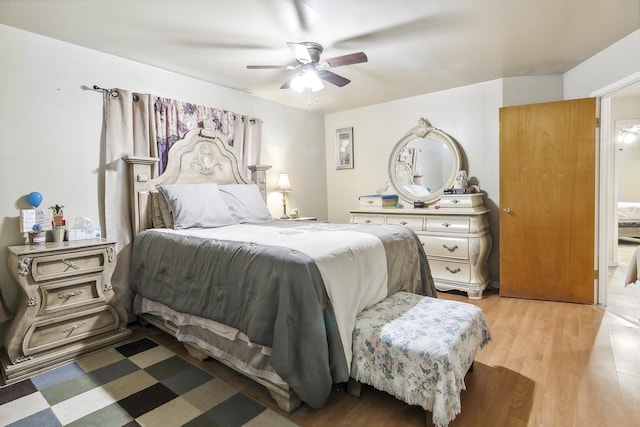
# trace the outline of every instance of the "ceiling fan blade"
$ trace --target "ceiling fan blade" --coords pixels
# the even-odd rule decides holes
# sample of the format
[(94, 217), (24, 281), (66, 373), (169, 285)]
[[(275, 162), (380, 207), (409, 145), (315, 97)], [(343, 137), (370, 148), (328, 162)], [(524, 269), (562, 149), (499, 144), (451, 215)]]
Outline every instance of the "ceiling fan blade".
[(323, 64), (326, 63), (332, 68), (348, 65), (366, 62), (368, 61), (367, 55), (363, 52), (356, 53), (340, 56), (323, 60)]
[(327, 70), (318, 70), (317, 73), (320, 78), (333, 84), (337, 86), (342, 87), (350, 83), (350, 80), (334, 73)]
[(285, 69), (286, 66), (278, 65), (247, 65), (246, 68), (249, 69)]
[(249, 69), (277, 69), (292, 70), (296, 69), (300, 65), (247, 65), (246, 68)]
[(312, 62), (312, 58), (308, 50), (307, 46), (301, 43), (287, 42), (287, 44), (297, 60), (302, 63), (308, 63)]

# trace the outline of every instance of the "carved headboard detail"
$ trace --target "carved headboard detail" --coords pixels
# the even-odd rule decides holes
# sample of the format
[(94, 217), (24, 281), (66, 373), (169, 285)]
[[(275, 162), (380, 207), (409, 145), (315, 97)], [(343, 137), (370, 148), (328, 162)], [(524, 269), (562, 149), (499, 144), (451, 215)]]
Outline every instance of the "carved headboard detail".
[(158, 178), (151, 178), (152, 166), (160, 159), (153, 157), (127, 156), (123, 159), (129, 164), (131, 193), (130, 197), (133, 233), (135, 237), (142, 230), (152, 227), (152, 216), (149, 192), (162, 185), (169, 184), (213, 183), (222, 184), (242, 184), (257, 183), (264, 198), (266, 195), (266, 172), (271, 166), (250, 166), (252, 173), (251, 180), (245, 176), (240, 167), (241, 163), (233, 149), (223, 140), (224, 136), (218, 133), (215, 129), (207, 128), (190, 130), (184, 138), (173, 145), (168, 154), (167, 168)]

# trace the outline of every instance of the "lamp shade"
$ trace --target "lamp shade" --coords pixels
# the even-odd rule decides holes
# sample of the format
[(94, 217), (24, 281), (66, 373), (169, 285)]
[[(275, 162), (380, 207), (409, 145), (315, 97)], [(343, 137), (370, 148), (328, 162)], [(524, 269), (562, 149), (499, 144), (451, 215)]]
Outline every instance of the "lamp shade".
[(277, 185), (277, 190), (290, 192), (292, 189), (290, 184), (289, 177), (287, 173), (280, 173)]

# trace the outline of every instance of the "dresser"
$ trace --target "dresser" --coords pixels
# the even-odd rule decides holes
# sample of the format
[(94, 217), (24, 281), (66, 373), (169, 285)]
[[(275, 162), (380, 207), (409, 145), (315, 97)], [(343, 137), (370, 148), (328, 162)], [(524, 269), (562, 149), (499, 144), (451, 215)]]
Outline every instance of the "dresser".
[(487, 260), (491, 245), (487, 215), (489, 210), (484, 207), (482, 193), (457, 195), (443, 195), (437, 203), (425, 208), (361, 208), (350, 211), (352, 223), (390, 224), (402, 225), (411, 229), (417, 234), (423, 245), (437, 289), (442, 291), (451, 290), (465, 291), (470, 299), (479, 299), (490, 281), (488, 271)]
[(19, 304), (14, 317), (4, 332), (4, 351), (1, 356), (2, 372), (6, 383), (10, 384), (64, 363), (79, 356), (128, 338), (132, 332), (126, 328), (127, 317), (125, 309), (116, 297), (110, 280), (116, 263), (115, 243), (102, 239), (93, 239), (69, 242), (53, 242), (35, 245), (8, 246), (8, 267), (19, 286)]

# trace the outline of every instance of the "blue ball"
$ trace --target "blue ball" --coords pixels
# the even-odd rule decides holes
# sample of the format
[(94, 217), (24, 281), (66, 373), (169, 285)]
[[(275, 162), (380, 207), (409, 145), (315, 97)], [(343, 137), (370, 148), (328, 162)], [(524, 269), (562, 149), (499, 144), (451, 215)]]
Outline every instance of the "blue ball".
[(41, 204), (43, 197), (41, 193), (37, 192), (30, 192), (28, 196), (28, 200), (34, 208), (36, 208)]

